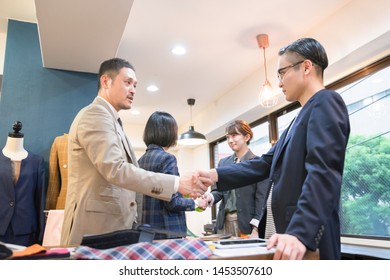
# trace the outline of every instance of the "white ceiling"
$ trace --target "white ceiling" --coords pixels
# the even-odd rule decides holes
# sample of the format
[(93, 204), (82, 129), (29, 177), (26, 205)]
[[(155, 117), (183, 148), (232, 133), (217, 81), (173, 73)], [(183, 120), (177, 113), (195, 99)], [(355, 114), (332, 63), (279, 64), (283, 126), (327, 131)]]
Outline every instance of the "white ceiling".
[[(143, 124), (153, 111), (162, 110), (170, 113), (177, 119), (179, 126), (189, 121), (190, 112), (186, 99), (196, 98), (193, 115), (215, 101), (250, 75), (263, 68), (263, 55), (256, 42), (256, 34), (268, 33), (270, 46), (266, 51), (268, 60), (276, 56), (279, 48), (305, 34), (315, 26), (323, 24), (328, 18), (352, 0), (275, 0), (271, 1), (249, 0), (97, 0), (0, 0), (0, 21), (2, 25), (7, 18), (38, 23), (44, 67), (96, 73), (101, 62), (110, 57), (121, 57), (130, 61), (136, 69), (138, 81), (137, 92), (133, 108), (142, 112), (137, 116), (126, 114), (125, 122), (129, 124)], [(175, 44), (183, 44), (187, 49), (187, 56), (173, 56), (169, 51)], [(150, 83), (155, 83), (161, 90), (155, 93), (148, 93), (145, 88)], [(265, 78), (259, 76), (259, 87)]]

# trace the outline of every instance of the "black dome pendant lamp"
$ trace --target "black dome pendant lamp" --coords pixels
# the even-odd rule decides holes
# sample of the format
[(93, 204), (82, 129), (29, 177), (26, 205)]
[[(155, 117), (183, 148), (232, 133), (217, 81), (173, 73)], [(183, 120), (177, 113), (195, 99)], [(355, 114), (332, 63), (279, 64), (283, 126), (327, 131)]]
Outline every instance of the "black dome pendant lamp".
[(195, 103), (195, 99), (191, 98), (186, 100), (188, 101), (187, 102), (190, 107), (190, 118), (191, 124), (188, 131), (179, 135), (178, 139), (178, 143), (179, 145), (190, 146), (200, 145), (205, 143), (207, 142), (206, 137), (202, 134), (198, 132), (195, 131), (194, 128), (192, 121), (192, 107)]

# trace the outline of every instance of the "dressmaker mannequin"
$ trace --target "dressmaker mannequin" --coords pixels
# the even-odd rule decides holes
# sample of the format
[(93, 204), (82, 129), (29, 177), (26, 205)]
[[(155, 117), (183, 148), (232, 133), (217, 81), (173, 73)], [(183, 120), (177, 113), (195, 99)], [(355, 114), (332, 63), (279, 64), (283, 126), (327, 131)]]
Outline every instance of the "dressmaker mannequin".
[(5, 146), (0, 153), (0, 239), (1, 242), (15, 244), (25, 246), (29, 246), (36, 243), (41, 244), (42, 242), (45, 223), (45, 219), (44, 210), (46, 194), (45, 181), (45, 169), (44, 160), (42, 156), (34, 154), (25, 150), (23, 146), (24, 135), (20, 131), (22, 127), (22, 122), (16, 121), (13, 125), (13, 132), (8, 133), (8, 138)]
[(13, 132), (9, 132), (6, 144), (2, 151), (5, 156), (11, 159), (11, 161), (20, 161), (26, 158), (27, 157), (28, 153), (24, 148), (23, 144), (24, 140), (24, 134), (20, 132), (21, 128), (22, 128), (22, 124), (20, 121), (16, 121), (13, 125)]

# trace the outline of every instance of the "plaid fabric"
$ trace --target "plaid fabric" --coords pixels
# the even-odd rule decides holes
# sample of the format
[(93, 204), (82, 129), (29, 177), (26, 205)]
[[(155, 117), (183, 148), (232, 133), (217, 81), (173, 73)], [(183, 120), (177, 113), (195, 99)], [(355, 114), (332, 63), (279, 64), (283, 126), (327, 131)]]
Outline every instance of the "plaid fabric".
[(68, 134), (64, 134), (55, 138), (51, 148), (50, 154), (49, 169), (49, 177), (47, 193), (46, 198), (46, 208), (44, 208), (48, 210), (53, 209), (64, 209), (65, 205), (67, 189), (68, 181)]
[[(175, 193), (169, 202), (165, 201), (145, 195), (144, 194), (142, 213), (142, 224), (148, 224), (154, 227), (182, 233), (182, 234), (186, 234), (187, 230), (185, 211), (191, 211), (195, 210), (195, 204), (193, 199), (189, 198), (185, 198), (179, 193)], [(147, 170), (159, 173), (179, 175), (176, 157), (168, 152), (165, 152), (163, 148), (154, 144), (149, 144), (145, 153), (138, 161), (140, 167)], [(156, 233), (155, 239), (180, 238), (178, 235), (169, 235)]]
[(212, 252), (204, 241), (196, 239), (191, 240), (183, 239), (172, 240), (165, 240), (157, 242), (142, 242), (126, 246), (121, 246), (109, 249), (101, 250), (85, 246), (79, 246), (75, 251), (73, 258), (75, 259), (98, 260), (202, 260), (207, 258), (212, 255)]

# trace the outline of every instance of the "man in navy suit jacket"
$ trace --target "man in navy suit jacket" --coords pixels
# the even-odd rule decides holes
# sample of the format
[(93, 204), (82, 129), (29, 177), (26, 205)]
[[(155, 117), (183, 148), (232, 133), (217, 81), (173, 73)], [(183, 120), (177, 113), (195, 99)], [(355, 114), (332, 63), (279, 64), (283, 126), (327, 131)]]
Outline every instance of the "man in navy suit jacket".
[[(268, 248), (275, 247), (274, 259), (302, 259), (306, 251), (319, 249), (320, 259), (340, 259), (340, 223), (339, 218), (340, 196), (345, 154), (350, 128), (348, 113), (344, 102), (340, 95), (334, 91), (325, 89), (323, 82), (323, 73), (328, 64), (327, 55), (322, 45), (314, 39), (304, 37), (279, 50), (279, 66), (278, 73), (279, 83), (288, 101), (298, 101), (302, 107), (300, 112), (269, 152), (256, 159), (207, 171), (199, 171), (198, 175), (211, 178), (217, 185), (220, 191), (228, 190), (232, 186), (243, 186), (269, 178), (269, 201), (262, 206), (268, 210), (263, 215), (259, 226), (265, 228), (266, 232), (273, 228), (277, 231), (269, 237)], [(268, 214), (271, 223), (266, 224)]]

